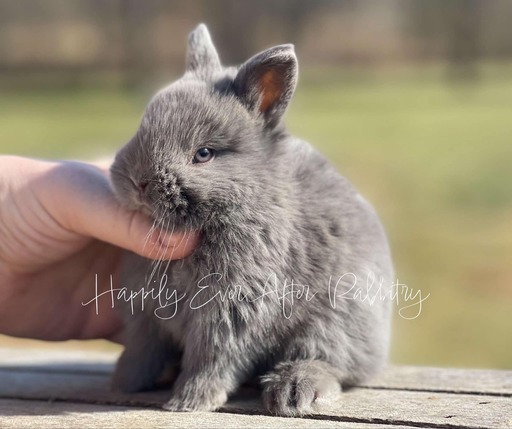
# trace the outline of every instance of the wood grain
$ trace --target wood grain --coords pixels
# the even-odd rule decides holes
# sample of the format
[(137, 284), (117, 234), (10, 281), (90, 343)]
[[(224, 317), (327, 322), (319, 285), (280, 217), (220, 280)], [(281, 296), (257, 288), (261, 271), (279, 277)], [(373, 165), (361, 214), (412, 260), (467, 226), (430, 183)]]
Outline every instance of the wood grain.
[[(153, 427), (161, 425), (168, 427), (301, 427), (371, 427), (482, 428), (512, 428), (512, 371), (472, 370), (409, 367), (389, 367), (372, 382), (349, 390), (335, 404), (319, 404), (314, 414), (298, 419), (285, 419), (268, 416), (261, 404), (258, 391), (242, 390), (241, 394), (233, 398), (217, 413), (174, 414), (160, 411), (160, 407), (170, 396), (168, 389), (127, 395), (109, 391), (109, 378), (117, 355), (112, 353), (31, 351), (0, 348), (0, 399), (0, 427), (21, 427), (29, 427), (27, 422), (37, 422), (36, 427), (104, 427), (126, 421), (125, 427)], [(39, 410), (37, 415), (23, 413), (23, 408)], [(84, 425), (88, 415), (91, 419), (91, 426)]]

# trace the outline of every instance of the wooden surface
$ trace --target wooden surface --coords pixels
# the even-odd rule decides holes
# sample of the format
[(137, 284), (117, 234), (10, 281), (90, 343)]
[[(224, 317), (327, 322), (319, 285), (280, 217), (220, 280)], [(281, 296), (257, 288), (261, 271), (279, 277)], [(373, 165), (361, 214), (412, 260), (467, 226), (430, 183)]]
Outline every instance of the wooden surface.
[(45, 350), (0, 349), (0, 428), (58, 428), (62, 427), (91, 428), (116, 427), (126, 428), (175, 427), (276, 427), (408, 428), (512, 428), (512, 371), (471, 370), (407, 367), (389, 367), (377, 378), (370, 383), (347, 391), (336, 404), (320, 406), (314, 414), (298, 418), (280, 418), (267, 415), (261, 406), (258, 392), (247, 391), (232, 400), (216, 413), (169, 413), (158, 409), (169, 398), (169, 392), (164, 390), (130, 395), (114, 394), (108, 390), (108, 381), (117, 356), (111, 353), (69, 351), (56, 353)]

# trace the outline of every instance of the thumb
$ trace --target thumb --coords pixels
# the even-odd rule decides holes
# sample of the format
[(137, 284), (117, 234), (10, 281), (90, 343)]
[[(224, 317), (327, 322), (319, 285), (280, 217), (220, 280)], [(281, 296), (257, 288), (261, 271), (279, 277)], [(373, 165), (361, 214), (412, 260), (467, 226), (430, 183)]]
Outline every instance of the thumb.
[(130, 211), (123, 207), (117, 200), (111, 188), (106, 171), (92, 165), (76, 162), (66, 162), (55, 165), (48, 173), (47, 179), (53, 184), (48, 189), (59, 187), (57, 191), (47, 195), (52, 207), (59, 207), (56, 213), (52, 213), (60, 224), (67, 229), (85, 236), (90, 236), (134, 252), (145, 257), (155, 259), (180, 259), (190, 254), (199, 242), (198, 234), (193, 232), (179, 232), (171, 233), (153, 228), (150, 219), (140, 212)]

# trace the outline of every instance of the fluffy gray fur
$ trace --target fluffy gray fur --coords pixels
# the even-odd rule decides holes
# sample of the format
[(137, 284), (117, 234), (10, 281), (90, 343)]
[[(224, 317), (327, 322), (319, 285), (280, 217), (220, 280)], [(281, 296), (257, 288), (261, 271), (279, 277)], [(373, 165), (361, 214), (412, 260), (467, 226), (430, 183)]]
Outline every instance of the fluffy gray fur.
[[(134, 291), (158, 283), (164, 274), (168, 275), (167, 288), (184, 297), (177, 306), (162, 307), (156, 300), (145, 300), (145, 310), (124, 308), (127, 331), (125, 351), (120, 358), (113, 380), (114, 388), (130, 392), (152, 388), (168, 365), (178, 370), (170, 399), (164, 408), (175, 411), (202, 411), (218, 409), (243, 382), (257, 378), (262, 386), (264, 403), (270, 412), (282, 415), (295, 415), (309, 412), (320, 403), (337, 398), (342, 386), (361, 382), (376, 372), (386, 360), (390, 327), (390, 301), (377, 299), (373, 304), (351, 296), (351, 275), (338, 284), (335, 307), (328, 292), (346, 272), (357, 276), (357, 287), (366, 291), (368, 273), (372, 273), (385, 294), (391, 288), (394, 274), (386, 237), (375, 211), (318, 151), (307, 143), (289, 135), (280, 122), (296, 86), (298, 67), (292, 44), (267, 49), (238, 68), (222, 68), (205, 26), (201, 25), (190, 35), (187, 71), (181, 79), (159, 92), (148, 106), (137, 134), (119, 151), (110, 172), (117, 197), (130, 209), (142, 210), (153, 216), (156, 226), (176, 231), (201, 231), (201, 243), (191, 256), (179, 261), (155, 262), (126, 252), (121, 284)], [(309, 298), (289, 295), (283, 297), (284, 284), (309, 286)], [(195, 153), (202, 146), (215, 150), (216, 157), (208, 163), (192, 163)], [(218, 295), (231, 290), (242, 291), (243, 299)], [(148, 183), (142, 194), (136, 186), (140, 183)]]

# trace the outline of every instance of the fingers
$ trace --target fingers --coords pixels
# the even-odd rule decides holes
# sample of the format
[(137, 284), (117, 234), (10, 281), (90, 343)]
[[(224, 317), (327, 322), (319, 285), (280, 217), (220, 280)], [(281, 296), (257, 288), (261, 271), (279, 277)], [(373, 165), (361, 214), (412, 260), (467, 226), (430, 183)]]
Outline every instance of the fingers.
[(142, 256), (153, 259), (180, 259), (191, 254), (198, 242), (197, 234), (190, 232), (175, 232), (171, 234), (166, 231), (154, 229), (146, 216), (139, 212), (127, 211), (114, 200), (113, 202), (104, 201), (103, 206), (109, 208), (103, 212), (110, 214), (102, 218), (96, 217), (91, 220), (87, 220), (87, 233), (94, 237), (132, 251)]
[[(101, 240), (131, 251), (148, 258), (157, 259), (179, 259), (190, 255), (199, 242), (198, 234), (193, 232), (170, 232), (152, 228), (152, 223), (147, 216), (142, 213), (128, 210), (121, 205), (114, 195), (104, 171), (93, 166), (81, 163), (62, 163), (53, 169), (48, 180), (52, 180), (52, 188), (58, 187), (58, 191), (53, 195), (47, 195), (47, 199), (52, 202), (51, 206), (60, 208), (54, 214), (64, 227), (80, 234)], [(57, 202), (56, 194), (62, 199)]]

